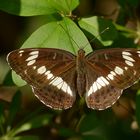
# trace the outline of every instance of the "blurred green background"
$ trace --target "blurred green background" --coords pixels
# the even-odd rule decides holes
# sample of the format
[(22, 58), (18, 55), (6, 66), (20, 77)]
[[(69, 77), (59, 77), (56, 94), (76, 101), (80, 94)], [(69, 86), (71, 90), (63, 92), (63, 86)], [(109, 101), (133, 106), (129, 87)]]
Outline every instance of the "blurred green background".
[[(6, 57), (9, 52), (18, 48), (41, 47), (53, 47), (68, 50), (75, 54), (78, 49), (76, 45), (71, 45), (68, 39), (64, 38), (66, 34), (61, 34), (62, 39), (58, 40), (60, 35), (57, 31), (53, 37), (49, 32), (49, 29), (53, 28), (52, 23), (55, 24), (59, 22), (63, 25), (67, 24), (68, 30), (71, 36), (79, 46), (85, 45), (94, 38), (97, 37), (96, 39), (86, 46), (86, 52), (88, 52), (103, 48), (140, 48), (140, 0), (60, 0), (36, 0), (32, 1), (20, 0), (0, 0), (0, 140), (56, 140), (60, 139), (75, 140), (116, 140), (120, 139), (135, 140), (140, 140), (140, 131), (139, 127), (140, 123), (140, 83), (138, 82), (128, 89), (124, 90), (123, 94), (117, 103), (107, 110), (101, 111), (97, 111), (90, 109), (88, 109), (84, 101), (78, 97), (76, 102), (73, 107), (67, 110), (56, 111), (45, 106), (34, 96), (29, 85), (25, 85), (16, 75), (11, 76), (11, 71), (6, 61)], [(109, 27), (109, 31), (105, 31), (103, 34), (99, 35), (106, 27)], [(69, 18), (68, 22), (63, 23), (64, 18)], [(49, 40), (45, 37), (49, 35)], [(46, 38), (46, 42), (42, 43)]]

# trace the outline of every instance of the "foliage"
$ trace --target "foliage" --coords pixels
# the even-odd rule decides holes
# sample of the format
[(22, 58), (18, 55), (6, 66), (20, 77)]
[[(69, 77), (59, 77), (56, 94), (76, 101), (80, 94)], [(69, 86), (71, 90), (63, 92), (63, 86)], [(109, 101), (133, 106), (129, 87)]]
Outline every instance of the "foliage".
[[(78, 12), (77, 11), (82, 1), (76, 0), (19, 0), (0, 0), (0, 9), (8, 13), (15, 15), (27, 17), (42, 15), (46, 22), (43, 24), (33, 33), (30, 36), (23, 44), (20, 48), (42, 48), (46, 47), (50, 48), (60, 48), (72, 52), (74, 55), (80, 47), (85, 47), (86, 54), (95, 49), (117, 47), (132, 47), (139, 48), (140, 31), (139, 26), (139, 20), (135, 18), (132, 20), (138, 23), (137, 28), (127, 28), (125, 21), (126, 17), (132, 18), (133, 12), (129, 9), (134, 9), (138, 7), (139, 1), (137, 0), (128, 0), (126, 4), (121, 0), (117, 1), (121, 9), (120, 15), (118, 17), (115, 21), (101, 17), (91, 13), (86, 15), (86, 17), (82, 15), (78, 17)], [(140, 115), (139, 111), (140, 103), (139, 90), (139, 86), (135, 89), (131, 89), (136, 97), (136, 109), (132, 108), (136, 112), (136, 116), (132, 112), (130, 117), (123, 120), (117, 118), (115, 110), (114, 112), (110, 109), (103, 111), (93, 111), (84, 107), (84, 105), (79, 102), (75, 104), (73, 108), (65, 111), (53, 111), (51, 110), (42, 112), (42, 107), (35, 110), (31, 112), (26, 112), (21, 105), (21, 92), (18, 90), (15, 94), (11, 102), (6, 109), (6, 105), (2, 102), (0, 102), (0, 130), (1, 140), (29, 140), (35, 140), (44, 139), (37, 133), (32, 133), (32, 131), (41, 129), (42, 128), (46, 129), (48, 137), (53, 139), (57, 139), (61, 138), (75, 140), (73, 139), (85, 140), (89, 140), (93, 139), (97, 140), (116, 139), (139, 139), (140, 137), (139, 129), (135, 131), (131, 129), (131, 125), (133, 121), (137, 121), (138, 127), (140, 124)], [(13, 80), (16, 85), (21, 86), (27, 84), (19, 78), (13, 71), (12, 73)], [(9, 85), (14, 85), (11, 81), (11, 75), (7, 73), (7, 76), (2, 84)], [(56, 134), (52, 133), (50, 134), (48, 130), (52, 130), (56, 131)], [(90, 43), (94, 42), (95, 45), (92, 49)], [(51, 136), (56, 135), (57, 137)], [(23, 109), (25, 112), (22, 112)], [(57, 119), (59, 120), (57, 123)], [(21, 116), (22, 120), (20, 118)]]

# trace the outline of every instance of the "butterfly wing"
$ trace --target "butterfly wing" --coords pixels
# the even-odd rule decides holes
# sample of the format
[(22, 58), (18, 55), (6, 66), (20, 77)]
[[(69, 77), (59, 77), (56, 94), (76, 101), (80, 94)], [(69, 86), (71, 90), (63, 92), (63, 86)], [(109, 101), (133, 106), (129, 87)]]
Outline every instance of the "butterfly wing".
[(76, 75), (75, 66), (75, 56), (72, 54), (66, 51), (57, 49), (41, 48), (39, 49), (24, 49), (16, 50), (12, 52), (8, 55), (7, 60), (12, 69), (24, 80), (30, 85), (31, 85), (35, 94), (39, 99), (41, 101), (46, 105), (55, 109), (66, 109), (70, 107), (71, 107), (75, 100), (76, 89), (75, 84), (75, 73)]
[(90, 54), (86, 56), (87, 65), (86, 66), (87, 72), (86, 79), (87, 83), (86, 92), (86, 101), (89, 108), (99, 109), (100, 110), (105, 109), (109, 107), (116, 102), (122, 93), (123, 90), (134, 84), (134, 82), (138, 80), (140, 76), (140, 51), (139, 51), (135, 49), (108, 49), (104, 50), (100, 50)]

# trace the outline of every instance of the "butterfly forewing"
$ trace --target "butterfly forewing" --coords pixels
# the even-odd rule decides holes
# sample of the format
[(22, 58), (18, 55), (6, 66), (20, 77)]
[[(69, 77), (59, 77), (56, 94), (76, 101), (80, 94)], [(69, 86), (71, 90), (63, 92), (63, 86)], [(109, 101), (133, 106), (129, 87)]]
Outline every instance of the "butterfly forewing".
[[(75, 56), (70, 53), (56, 49), (51, 49), (48, 48), (44, 49), (26, 49), (16, 50), (10, 53), (7, 58), (10, 65), (14, 71), (24, 79), (27, 83), (31, 85), (33, 89), (36, 96), (45, 104), (50, 107), (57, 109), (65, 109), (71, 107), (73, 103), (75, 100), (76, 87), (75, 86), (75, 72), (76, 74), (75, 67)], [(63, 103), (62, 100), (66, 100)], [(53, 105), (54, 101), (56, 104)]]
[(134, 82), (138, 80), (140, 76), (140, 52), (135, 49), (108, 49), (104, 50), (100, 50), (90, 54), (86, 56), (87, 64), (87, 88), (86, 99), (87, 103), (90, 108), (100, 109), (104, 109), (110, 106), (117, 101), (121, 94), (123, 89), (125, 89), (134, 84)]

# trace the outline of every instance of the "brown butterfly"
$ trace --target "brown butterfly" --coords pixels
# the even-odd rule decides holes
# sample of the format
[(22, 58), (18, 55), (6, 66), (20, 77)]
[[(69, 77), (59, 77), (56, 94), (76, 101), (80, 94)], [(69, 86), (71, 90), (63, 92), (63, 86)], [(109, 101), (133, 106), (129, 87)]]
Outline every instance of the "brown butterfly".
[(95, 51), (90, 53), (86, 56), (83, 49), (79, 49), (77, 56), (76, 56), (69, 52), (64, 50), (49, 48), (44, 48), (35, 49), (30, 48), (26, 49), (21, 49), (13, 51), (8, 55), (7, 60), (11, 68), (19, 75), (31, 86), (36, 97), (47, 106), (48, 106), (54, 109), (67, 109), (71, 107), (76, 99), (77, 92), (80, 96), (85, 98), (88, 107), (93, 109), (102, 110), (107, 108), (114, 104), (119, 98), (123, 90), (134, 84), (134, 82), (138, 80), (140, 76), (140, 51), (136, 49), (120, 49), (108, 49)]

